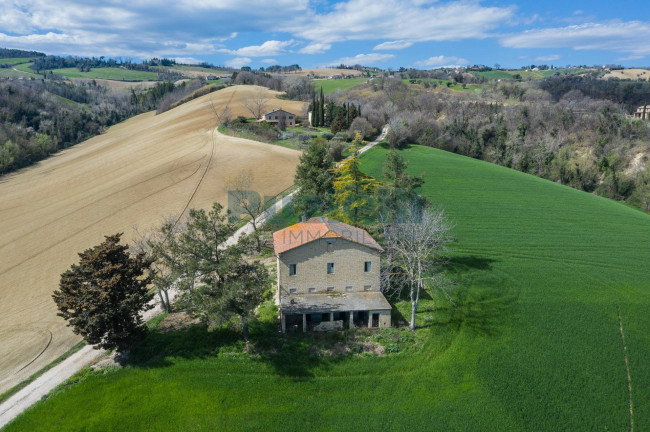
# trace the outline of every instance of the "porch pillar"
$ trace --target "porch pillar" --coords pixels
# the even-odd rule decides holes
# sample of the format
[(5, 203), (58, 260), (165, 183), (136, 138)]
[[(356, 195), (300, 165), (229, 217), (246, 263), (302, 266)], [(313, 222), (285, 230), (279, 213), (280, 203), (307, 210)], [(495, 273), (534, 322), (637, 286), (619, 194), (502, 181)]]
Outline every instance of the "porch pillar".
[(306, 332), (307, 330), (307, 323), (306, 314), (302, 314), (303, 316), (303, 332)]
[(372, 326), (372, 311), (367, 311), (368, 317), (368, 328), (371, 328)]
[(330, 312), (330, 322), (333, 322), (334, 320), (334, 313), (332, 312)]
[(281, 313), (281, 328), (283, 333), (286, 333), (286, 318), (284, 313)]
[(353, 317), (354, 312), (352, 311), (350, 311), (349, 314), (349, 325), (350, 329), (354, 328), (354, 324)]

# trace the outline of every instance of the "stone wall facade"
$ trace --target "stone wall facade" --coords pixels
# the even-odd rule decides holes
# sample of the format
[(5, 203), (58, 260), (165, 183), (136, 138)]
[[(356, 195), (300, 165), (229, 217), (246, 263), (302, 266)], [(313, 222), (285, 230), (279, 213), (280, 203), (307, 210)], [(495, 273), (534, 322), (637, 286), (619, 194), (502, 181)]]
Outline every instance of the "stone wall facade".
[[(373, 291), (380, 291), (380, 251), (342, 238), (334, 239), (319, 239), (282, 253), (278, 259), (278, 276), (279, 294), (283, 296), (294, 294), (300, 295), (309, 294), (339, 293)], [(334, 263), (334, 273), (328, 273), (328, 263)], [(290, 275), (290, 264), (295, 264), (295, 275)], [(366, 262), (370, 262), (370, 269), (366, 272)]]

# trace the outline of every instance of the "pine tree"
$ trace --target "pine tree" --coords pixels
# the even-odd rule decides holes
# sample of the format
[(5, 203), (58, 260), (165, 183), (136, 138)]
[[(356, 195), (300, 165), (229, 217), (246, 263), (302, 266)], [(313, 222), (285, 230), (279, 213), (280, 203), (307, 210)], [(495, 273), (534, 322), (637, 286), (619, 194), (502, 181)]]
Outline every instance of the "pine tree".
[(345, 115), (340, 111), (339, 111), (334, 119), (331, 123), (331, 132), (335, 134), (339, 132), (340, 131), (347, 130), (349, 126), (346, 123)]
[(372, 177), (365, 174), (360, 170), (361, 162), (358, 153), (360, 145), (362, 141), (362, 136), (357, 132), (350, 148), (351, 156), (337, 167), (333, 171), (336, 177), (333, 183), (334, 193), (334, 201), (337, 206), (336, 210), (330, 213), (331, 216), (343, 222), (355, 225), (359, 223), (363, 217), (368, 216), (372, 210), (371, 199), (376, 189), (381, 183)]
[(300, 157), (300, 162), (296, 169), (295, 179), (295, 183), (300, 189), (296, 201), (298, 210), (305, 214), (310, 213), (317, 208), (323, 209), (327, 206), (332, 189), (334, 176), (331, 170), (333, 166), (333, 160), (330, 154), (326, 141), (322, 138), (317, 138), (312, 140), (309, 147)]
[(246, 340), (249, 336), (248, 325), (255, 313), (255, 308), (264, 300), (264, 296), (269, 284), (268, 270), (258, 262), (251, 263), (242, 258), (249, 238), (240, 239), (239, 244), (222, 246), (237, 230), (236, 223), (228, 221), (227, 213), (220, 204), (214, 203), (209, 213), (202, 209), (190, 209), (188, 221), (182, 227), (177, 228), (167, 240), (167, 246), (171, 252), (165, 255), (174, 259), (164, 262), (177, 277), (177, 286), (179, 293), (177, 304), (191, 315), (199, 319), (211, 329), (219, 328), (234, 317), (239, 319), (238, 323)]
[(396, 150), (392, 149), (388, 153), (383, 165), (383, 176), (392, 181), (383, 185), (378, 191), (378, 197), (380, 201), (384, 200), (388, 211), (389, 222), (393, 222), (400, 202), (412, 202), (414, 197), (414, 189), (421, 187), (424, 182), (423, 178), (423, 174), (419, 176), (412, 176), (407, 173), (408, 164)]

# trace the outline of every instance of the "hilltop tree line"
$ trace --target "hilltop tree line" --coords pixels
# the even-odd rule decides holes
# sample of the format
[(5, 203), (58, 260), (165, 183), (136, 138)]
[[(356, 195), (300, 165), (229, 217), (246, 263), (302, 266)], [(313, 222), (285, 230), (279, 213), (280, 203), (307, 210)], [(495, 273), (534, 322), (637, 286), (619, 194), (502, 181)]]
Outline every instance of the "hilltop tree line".
[(100, 133), (105, 128), (132, 116), (156, 108), (167, 94), (174, 91), (175, 87), (173, 83), (161, 83), (148, 90), (132, 90), (131, 94), (115, 92), (94, 82), (75, 84), (64, 81), (42, 80), (0, 80), (0, 175), (29, 165), (45, 158), (59, 150), (70, 146)]
[(152, 71), (157, 72), (157, 70), (152, 69), (151, 66), (173, 66), (176, 62), (172, 59), (159, 59), (155, 58), (138, 63), (118, 58), (92, 57), (84, 57), (72, 56), (66, 57), (51, 55), (38, 57), (29, 68), (38, 72), (46, 70), (65, 68), (76, 68), (81, 72), (88, 72), (93, 68), (121, 67), (129, 70), (146, 71)]
[(46, 55), (40, 52), (34, 51), (28, 51), (16, 49), (0, 48), (0, 58), (21, 58), (38, 57), (42, 57)]
[(609, 81), (588, 77), (557, 76), (540, 80), (520, 83), (507, 81), (485, 85), (483, 93), (464, 93), (404, 84), (400, 79), (384, 78), (374, 80), (363, 91), (352, 89), (341, 95), (340, 99), (364, 105), (363, 116), (376, 128), (389, 122), (388, 143), (397, 148), (412, 143), (435, 147), (509, 167), (583, 190), (626, 202), (650, 210), (650, 172), (648, 168), (650, 128), (647, 122), (633, 120), (626, 116), (640, 100), (650, 100), (649, 86), (620, 81)]

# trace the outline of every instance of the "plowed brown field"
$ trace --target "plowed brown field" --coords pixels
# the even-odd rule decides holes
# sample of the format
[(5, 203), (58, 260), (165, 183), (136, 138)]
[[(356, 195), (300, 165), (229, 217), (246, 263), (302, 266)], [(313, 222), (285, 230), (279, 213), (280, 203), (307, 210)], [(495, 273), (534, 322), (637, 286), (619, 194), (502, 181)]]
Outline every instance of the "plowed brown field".
[[(125, 231), (125, 239), (129, 241), (135, 225), (144, 230), (160, 223), (166, 215), (179, 216), (186, 207), (208, 207), (216, 200), (226, 205), (227, 192), (224, 181), (249, 168), (254, 172), (254, 189), (263, 195), (274, 195), (292, 185), (299, 152), (281, 147), (222, 135), (215, 131), (216, 121), (210, 102), (218, 109), (228, 103), (232, 115), (248, 115), (243, 103), (247, 95), (259, 91), (259, 86), (235, 86), (207, 95), (160, 115), (149, 113), (138, 116), (113, 127), (103, 134), (73, 147), (31, 168), (0, 180), (0, 393), (26, 378), (66, 351), (79, 340), (57, 315), (51, 294), (57, 288), (60, 274), (78, 259), (77, 253), (101, 242), (104, 235)], [(300, 114), (303, 103), (272, 99), (278, 94), (269, 90), (269, 110), (276, 105)]]

